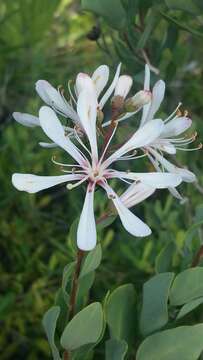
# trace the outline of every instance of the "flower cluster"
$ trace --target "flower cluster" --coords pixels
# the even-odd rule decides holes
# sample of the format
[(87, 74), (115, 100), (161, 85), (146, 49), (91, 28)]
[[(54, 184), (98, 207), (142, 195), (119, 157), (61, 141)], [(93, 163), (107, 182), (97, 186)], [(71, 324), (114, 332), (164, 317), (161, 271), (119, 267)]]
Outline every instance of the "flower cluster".
[[(94, 196), (96, 187), (102, 188), (112, 202), (125, 229), (132, 235), (141, 237), (148, 236), (151, 232), (151, 228), (131, 212), (130, 208), (149, 197), (156, 189), (167, 188), (177, 197), (182, 198), (175, 188), (183, 181), (195, 182), (195, 175), (188, 170), (175, 166), (164, 158), (163, 153), (175, 154), (177, 149), (181, 149), (195, 139), (195, 134), (191, 138), (177, 137), (191, 126), (191, 121), (186, 114), (182, 115), (178, 109), (180, 105), (167, 119), (154, 118), (164, 97), (165, 85), (163, 81), (159, 80), (150, 92), (150, 73), (149, 68), (146, 64), (144, 89), (132, 96), (128, 96), (132, 86), (132, 77), (125, 75), (120, 75), (120, 64), (112, 81), (105, 91), (109, 78), (109, 69), (105, 64), (96, 69), (92, 76), (80, 72), (76, 78), (74, 89), (69, 85), (70, 98), (68, 102), (61, 87), (57, 90), (44, 80), (36, 81), (36, 91), (46, 104), (39, 109), (39, 117), (23, 113), (14, 113), (13, 116), (16, 121), (28, 127), (40, 126), (51, 142), (47, 143), (40, 142), (41, 146), (49, 148), (59, 146), (74, 159), (74, 164), (64, 163), (59, 162), (52, 158), (53, 163), (59, 166), (64, 175), (52, 176), (39, 176), (31, 174), (21, 174), (17, 173), (12, 176), (12, 183), (18, 190), (33, 193), (49, 188), (62, 183), (67, 183), (67, 188), (72, 189), (86, 182), (86, 193), (77, 231), (77, 243), (79, 248), (86, 251), (94, 248), (96, 244), (96, 226), (94, 212)], [(121, 122), (131, 117), (142, 109), (142, 117), (137, 130), (131, 134), (125, 143), (112, 146), (112, 140), (118, 129), (122, 129)], [(128, 166), (143, 156), (148, 157), (155, 168), (155, 172), (137, 173), (129, 170), (125, 171), (118, 171), (116, 163), (122, 160), (127, 162)], [(124, 182), (128, 187), (120, 197), (110, 185), (111, 180), (116, 178)], [(104, 105), (110, 103), (111, 119), (105, 119)], [(63, 125), (56, 114), (70, 120), (68, 127), (65, 122)], [(138, 148), (143, 154), (137, 155)]]

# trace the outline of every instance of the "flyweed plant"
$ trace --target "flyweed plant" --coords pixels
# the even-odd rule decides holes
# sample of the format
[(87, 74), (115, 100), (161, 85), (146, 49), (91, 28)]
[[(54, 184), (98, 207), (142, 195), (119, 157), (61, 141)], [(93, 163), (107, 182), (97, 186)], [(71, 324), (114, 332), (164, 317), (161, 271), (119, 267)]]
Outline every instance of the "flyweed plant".
[[(156, 190), (165, 189), (181, 202), (183, 198), (177, 187), (183, 182), (196, 182), (196, 175), (189, 170), (178, 165), (175, 156), (178, 151), (190, 151), (200, 149), (201, 144), (192, 148), (187, 146), (196, 140), (197, 133), (189, 135), (184, 134), (193, 124), (187, 112), (182, 110), (180, 102), (167, 118), (160, 118), (157, 114), (165, 94), (165, 83), (160, 79), (151, 89), (150, 84), (150, 68), (146, 64), (144, 85), (136, 94), (130, 93), (133, 81), (129, 75), (121, 75), (121, 64), (119, 64), (112, 81), (109, 85), (109, 69), (107, 65), (101, 65), (90, 75), (81, 72), (77, 75), (74, 85), (68, 84), (68, 98), (62, 88), (55, 89), (51, 84), (44, 80), (36, 81), (36, 92), (46, 104), (40, 108), (38, 116), (17, 112), (13, 114), (14, 120), (27, 127), (40, 127), (51, 141), (38, 144), (52, 152), (58, 147), (64, 151), (67, 159), (63, 161), (51, 154), (51, 159), (54, 167), (52, 176), (16, 173), (12, 177), (12, 183), (18, 190), (34, 193), (62, 184), (71, 192), (77, 187), (85, 187), (86, 194), (76, 230), (76, 259), (65, 267), (61, 287), (56, 297), (56, 303), (44, 315), (43, 323), (51, 349), (54, 360), (92, 359), (94, 355), (94, 348), (106, 338), (105, 358), (121, 360), (133, 355), (134, 347), (138, 347), (137, 360), (156, 359), (197, 359), (202, 349), (203, 324), (191, 326), (176, 327), (175, 322), (201, 303), (203, 298), (202, 288), (197, 281), (203, 274), (202, 268), (188, 269), (181, 273), (174, 279), (175, 273), (163, 272), (155, 276), (144, 285), (143, 302), (140, 319), (140, 333), (147, 339), (135, 345), (134, 333), (136, 326), (135, 305), (136, 297), (133, 285), (125, 284), (108, 293), (103, 301), (89, 302), (87, 295), (94, 281), (94, 273), (102, 259), (102, 241), (97, 242), (97, 225), (107, 226), (118, 215), (125, 230), (135, 237), (149, 237), (152, 231), (147, 224), (133, 213), (132, 208), (149, 198)], [(97, 188), (111, 201), (101, 218), (95, 221), (94, 206), (94, 199), (97, 195)], [(126, 132), (127, 121), (134, 121), (134, 132)], [(115, 190), (118, 182), (122, 185), (122, 191)], [(143, 172), (138, 171), (141, 165), (145, 167)], [(167, 159), (173, 154), (173, 163)], [(163, 326), (169, 329), (158, 332)], [(106, 324), (108, 328), (109, 340), (107, 339)], [(121, 136), (125, 129), (125, 139)], [(180, 342), (180, 337), (184, 338), (184, 343)], [(195, 281), (195, 287), (189, 287)]]

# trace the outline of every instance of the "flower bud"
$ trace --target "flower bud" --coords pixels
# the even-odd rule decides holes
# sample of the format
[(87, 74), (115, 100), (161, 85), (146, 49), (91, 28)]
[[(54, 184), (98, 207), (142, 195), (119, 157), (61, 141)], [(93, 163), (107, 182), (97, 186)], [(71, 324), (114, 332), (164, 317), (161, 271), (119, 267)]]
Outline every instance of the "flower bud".
[(151, 101), (151, 92), (146, 90), (142, 90), (138, 92), (134, 95), (134, 96), (128, 99), (125, 103), (125, 110), (128, 112), (133, 112), (137, 110), (147, 104)]
[(123, 75), (119, 77), (117, 84), (115, 88), (115, 92), (114, 94), (115, 96), (119, 96), (125, 99), (129, 92), (131, 88), (133, 81), (131, 77), (126, 75)]
[(123, 112), (124, 104), (124, 99), (123, 97), (119, 95), (115, 95), (115, 97), (114, 95), (111, 101), (112, 111), (112, 119), (114, 119), (114, 120)]

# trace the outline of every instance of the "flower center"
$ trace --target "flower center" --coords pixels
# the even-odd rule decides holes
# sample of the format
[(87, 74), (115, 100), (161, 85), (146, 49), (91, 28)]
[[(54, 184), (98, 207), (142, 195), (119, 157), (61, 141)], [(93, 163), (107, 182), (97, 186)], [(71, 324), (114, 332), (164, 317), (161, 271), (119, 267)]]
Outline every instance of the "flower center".
[(104, 175), (102, 169), (99, 167), (95, 167), (97, 168), (90, 168), (88, 173), (89, 175), (90, 182), (91, 181), (95, 183), (99, 182), (103, 177)]

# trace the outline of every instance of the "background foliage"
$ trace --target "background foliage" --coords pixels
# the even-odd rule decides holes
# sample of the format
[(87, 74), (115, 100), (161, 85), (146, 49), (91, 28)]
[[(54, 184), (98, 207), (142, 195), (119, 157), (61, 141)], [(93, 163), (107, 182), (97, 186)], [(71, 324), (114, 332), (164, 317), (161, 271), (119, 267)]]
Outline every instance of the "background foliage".
[[(17, 191), (12, 187), (10, 179), (13, 172), (30, 172), (40, 174), (53, 174), (54, 169), (50, 161), (50, 150), (40, 149), (38, 143), (43, 135), (40, 129), (28, 129), (15, 123), (11, 115), (14, 110), (36, 114), (41, 103), (34, 90), (34, 84), (40, 78), (49, 80), (54, 86), (62, 84), (67, 88), (67, 82), (80, 71), (92, 72), (95, 67), (102, 63), (107, 63), (113, 71), (120, 60), (123, 64), (123, 71), (133, 76), (136, 91), (142, 88), (144, 62), (149, 61), (154, 68), (153, 82), (160, 77), (167, 81), (167, 96), (162, 107), (162, 115), (172, 112), (179, 100), (183, 100), (183, 108), (188, 110), (194, 121), (193, 129), (198, 131), (199, 138), (203, 139), (202, 113), (203, 109), (202, 90), (203, 72), (202, 57), (203, 23), (202, 2), (197, 0), (178, 1), (128, 0), (84, 0), (80, 1), (58, 0), (2, 0), (0, 6), (0, 161), (1, 166), (0, 175), (1, 188), (0, 197), (0, 208), (1, 286), (0, 308), (1, 328), (0, 343), (1, 359), (50, 359), (50, 352), (41, 324), (42, 315), (53, 304), (56, 292), (60, 285), (62, 270), (67, 263), (74, 260), (74, 221), (79, 214), (84, 194), (79, 190), (68, 192), (62, 187), (31, 196)], [(178, 321), (177, 325), (185, 325), (183, 335), (186, 342), (191, 335), (187, 326), (202, 322), (202, 293), (201, 288), (197, 295), (180, 292), (187, 297), (181, 301), (172, 286), (170, 297), (169, 319), (167, 309), (168, 293), (166, 288), (175, 274), (199, 263), (201, 276), (201, 260), (195, 256), (203, 244), (202, 224), (203, 218), (202, 184), (203, 180), (202, 152), (178, 154), (180, 162), (186, 163), (199, 179), (198, 185), (181, 185), (186, 199), (182, 205), (166, 192), (158, 192), (135, 210), (140, 214), (153, 229), (153, 235), (146, 239), (134, 239), (123, 230), (117, 220), (111, 226), (99, 231), (103, 254), (102, 262), (96, 273), (96, 280), (89, 294), (89, 302), (102, 301), (108, 289), (114, 290), (115, 286), (132, 283), (136, 290), (136, 305), (132, 304), (134, 310), (133, 339), (128, 339), (128, 323), (122, 325), (123, 334), (117, 334), (110, 303), (114, 298), (112, 293), (105, 306), (110, 313), (108, 323), (110, 331), (105, 333), (106, 341), (112, 333), (114, 339), (106, 342), (106, 359), (112, 359), (112, 349), (117, 348), (122, 360), (126, 352), (126, 341), (130, 344), (127, 359), (134, 359), (138, 346), (145, 336), (163, 327), (170, 329), (174, 321)], [(156, 286), (156, 281), (162, 281), (161, 276), (165, 276), (164, 288), (160, 287), (164, 301), (158, 308), (162, 315), (158, 323), (149, 323), (150, 315), (145, 308), (145, 292), (150, 291), (150, 286)], [(106, 204), (98, 191), (96, 199), (96, 210), (98, 218), (102, 213)], [(153, 284), (145, 283), (141, 319), (137, 319), (141, 308), (142, 285), (155, 274), (159, 274)], [(100, 344), (95, 351), (93, 359), (104, 359), (104, 346)], [(136, 359), (145, 360), (145, 349), (140, 348)], [(138, 122), (138, 117), (127, 123), (133, 130)], [(198, 359), (200, 350), (187, 359)], [(179, 315), (179, 305), (188, 304)], [(125, 285), (131, 297), (132, 285)], [(200, 325), (194, 328), (198, 337)], [(84, 300), (85, 291), (80, 297)], [(155, 353), (154, 359), (159, 359)]]

